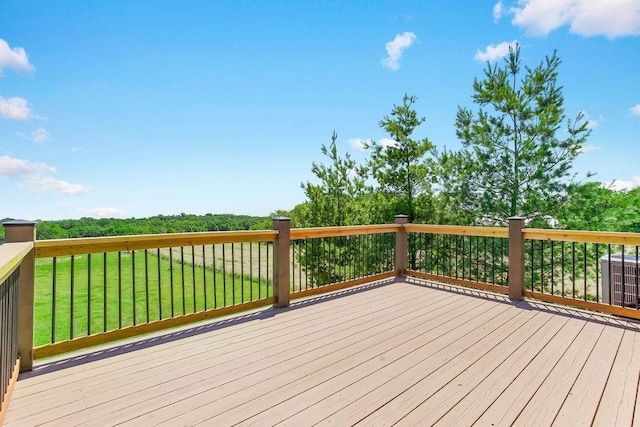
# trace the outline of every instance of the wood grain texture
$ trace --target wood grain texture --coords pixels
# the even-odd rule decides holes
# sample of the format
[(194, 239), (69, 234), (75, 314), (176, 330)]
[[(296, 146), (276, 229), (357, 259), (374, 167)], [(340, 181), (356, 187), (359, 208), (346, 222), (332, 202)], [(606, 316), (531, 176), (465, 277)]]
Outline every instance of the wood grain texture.
[(371, 234), (390, 233), (394, 233), (402, 227), (401, 225), (393, 224), (387, 224), (383, 225), (348, 226), (336, 227), (324, 227), (302, 228), (291, 229), (290, 240), (295, 240), (315, 238), (328, 237)]
[(525, 425), (545, 426), (564, 423), (629, 426), (636, 417), (640, 360), (640, 327), (636, 322), (530, 300), (511, 303), (506, 296), (415, 279), (381, 281), (295, 301), (285, 309), (269, 309), (192, 328), (166, 341), (159, 335), (144, 339), (139, 349), (133, 340), (121, 344), (111, 356), (107, 348), (52, 361), (18, 380), (5, 425), (233, 425), (308, 425), (319, 424), (406, 425)]
[(577, 242), (609, 244), (631, 245), (636, 246), (640, 245), (640, 233), (618, 232), (587, 231), (565, 230), (530, 229), (524, 228), (523, 235), (523, 239)]
[(70, 255), (138, 250), (172, 247), (205, 245), (227, 243), (254, 242), (274, 242), (278, 232), (271, 230), (253, 231), (231, 231), (196, 233), (183, 233), (152, 235), (119, 236), (109, 237), (40, 240), (35, 242), (35, 252), (37, 258)]
[(0, 284), (4, 282), (20, 265), (25, 256), (33, 249), (33, 242), (17, 242), (15, 243), (6, 243), (0, 246)]
[(508, 238), (508, 228), (504, 227), (492, 227), (470, 226), (437, 225), (420, 224), (405, 224), (404, 229), (408, 232), (440, 234), (460, 235), (473, 236), (498, 237), (504, 238)]

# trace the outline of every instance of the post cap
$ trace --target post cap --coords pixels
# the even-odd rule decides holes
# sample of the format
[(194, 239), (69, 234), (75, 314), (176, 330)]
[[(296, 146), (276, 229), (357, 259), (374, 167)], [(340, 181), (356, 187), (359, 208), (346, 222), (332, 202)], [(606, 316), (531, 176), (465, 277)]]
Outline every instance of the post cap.
[(11, 220), (3, 222), (2, 225), (6, 227), (9, 226), (35, 226), (37, 223), (35, 221), (31, 221), (18, 219), (19, 220)]
[(273, 220), (276, 221), (290, 221), (290, 218), (286, 217), (274, 217)]

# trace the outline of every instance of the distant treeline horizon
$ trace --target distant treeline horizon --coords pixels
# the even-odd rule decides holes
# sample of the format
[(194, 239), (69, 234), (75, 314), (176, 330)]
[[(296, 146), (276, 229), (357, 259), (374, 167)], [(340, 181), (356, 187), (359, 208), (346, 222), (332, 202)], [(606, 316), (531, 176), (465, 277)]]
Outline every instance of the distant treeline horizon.
[[(91, 237), (119, 236), (124, 235), (157, 234), (191, 232), (224, 231), (259, 229), (265, 228), (265, 224), (270, 223), (270, 217), (228, 214), (211, 214), (199, 215), (182, 213), (177, 215), (157, 215), (145, 218), (95, 218), (85, 217), (78, 219), (50, 220), (36, 220), (36, 235), (38, 240)], [(4, 243), (4, 228), (0, 226), (0, 243)], [(9, 221), (14, 218), (3, 218), (1, 222)]]

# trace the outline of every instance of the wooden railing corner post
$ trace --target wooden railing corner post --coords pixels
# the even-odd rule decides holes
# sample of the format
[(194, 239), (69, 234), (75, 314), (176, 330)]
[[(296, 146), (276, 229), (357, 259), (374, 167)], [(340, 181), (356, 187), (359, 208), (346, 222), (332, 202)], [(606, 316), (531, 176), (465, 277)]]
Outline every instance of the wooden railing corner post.
[[(20, 361), (20, 372), (31, 371), (33, 367), (34, 325), (35, 268), (35, 249), (32, 249), (30, 252), (23, 260), (20, 267), (20, 273), (18, 292), (18, 353)], [(3, 222), (6, 243), (23, 242), (35, 242), (36, 238), (36, 222), (20, 220)]]
[(396, 215), (394, 223), (402, 226), (396, 233), (395, 238), (395, 268), (399, 276), (405, 276), (408, 264), (407, 257), (408, 259), (408, 235), (403, 226), (409, 222), (408, 221), (408, 215)]
[(281, 217), (277, 217), (273, 219), (273, 230), (279, 231), (274, 245), (273, 270), (273, 294), (276, 300), (273, 307), (280, 308), (289, 306), (290, 302), (290, 218)]
[(521, 217), (510, 217), (508, 220), (508, 247), (509, 251), (508, 258), (508, 274), (509, 298), (513, 301), (519, 301), (524, 299), (524, 246), (523, 232), (525, 219)]

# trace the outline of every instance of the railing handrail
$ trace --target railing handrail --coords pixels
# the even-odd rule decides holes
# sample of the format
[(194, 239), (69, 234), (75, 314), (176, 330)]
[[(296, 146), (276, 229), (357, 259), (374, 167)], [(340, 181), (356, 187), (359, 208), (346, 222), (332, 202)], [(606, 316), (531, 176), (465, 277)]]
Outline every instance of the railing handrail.
[(508, 227), (467, 226), (449, 225), (414, 224), (406, 224), (403, 229), (407, 232), (416, 232), (442, 234), (474, 236), (499, 237), (504, 238), (508, 237)]
[(144, 235), (115, 236), (103, 237), (39, 240), (35, 242), (35, 252), (36, 258), (104, 252), (110, 252), (151, 249), (173, 247), (206, 245), (227, 243), (274, 242), (279, 232), (272, 230), (243, 230), (241, 231), (226, 231)]
[(525, 228), (523, 231), (523, 238), (534, 240), (547, 240), (571, 242), (596, 243), (625, 245), (640, 246), (640, 233), (626, 232), (590, 231), (548, 229), (543, 229)]
[(25, 257), (31, 250), (33, 247), (33, 242), (18, 242), (14, 243), (6, 243), (0, 246), (0, 284), (4, 282), (20, 265)]
[(369, 234), (394, 233), (398, 231), (402, 228), (402, 225), (396, 224), (383, 224), (379, 225), (340, 226), (326, 227), (292, 228), (290, 232), (290, 240), (298, 240), (310, 238), (335, 237), (342, 236)]

